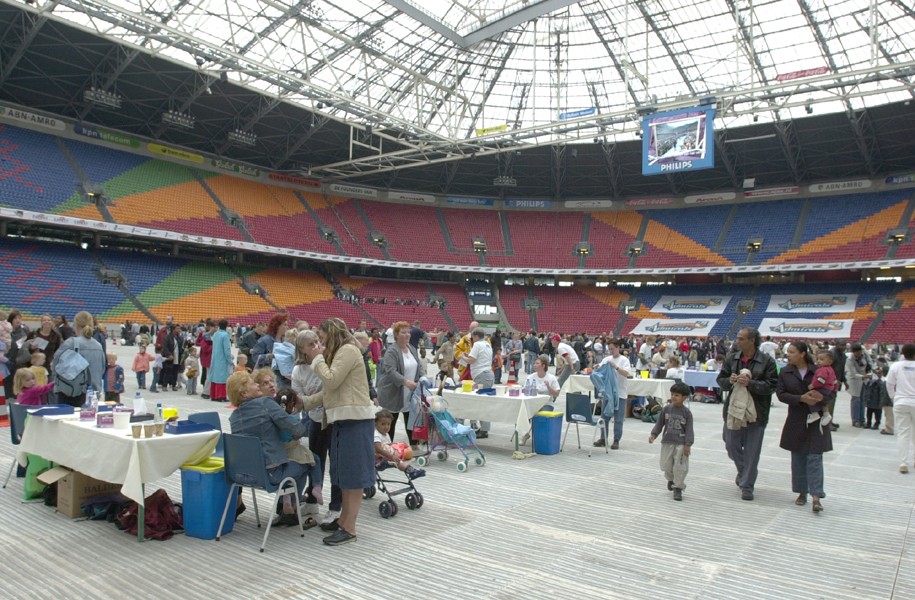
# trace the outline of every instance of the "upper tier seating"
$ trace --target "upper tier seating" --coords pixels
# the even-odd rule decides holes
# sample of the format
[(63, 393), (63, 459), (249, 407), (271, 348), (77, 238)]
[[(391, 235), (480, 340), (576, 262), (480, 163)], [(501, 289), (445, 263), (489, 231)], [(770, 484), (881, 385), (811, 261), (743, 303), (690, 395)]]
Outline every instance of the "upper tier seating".
[[(528, 268), (578, 268), (580, 261), (573, 248), (586, 237), (593, 251), (583, 260), (586, 268), (627, 268), (632, 262), (627, 250), (631, 242), (641, 239), (647, 250), (634, 261), (635, 268), (668, 268), (751, 264), (825, 263), (915, 256), (915, 240), (894, 249), (885, 245), (886, 232), (899, 226), (914, 196), (911, 188), (860, 194), (641, 211), (521, 211), (407, 205), (330, 196), (210, 172), (8, 125), (0, 125), (0, 203), (5, 206), (97, 220), (103, 215), (78, 194), (80, 172), (92, 186), (100, 186), (113, 204), (107, 207), (114, 221), (187, 234), (189, 238), (246, 239), (239, 229), (228, 225), (219, 209), (220, 204), (240, 215), (251, 238), (267, 245), (357, 257), (386, 258), (385, 252), (370, 243), (369, 232), (382, 233), (389, 243), (387, 251), (394, 260), (418, 263), (479, 266), (482, 258), (472, 250), (472, 238), (481, 236), (487, 244), (486, 266)], [(745, 242), (754, 237), (764, 238), (762, 251), (748, 257)], [(337, 233), (337, 244), (322, 237), (317, 219)], [(801, 226), (797, 247), (791, 248), (799, 222)]]
[[(80, 182), (57, 145), (54, 136), (8, 125), (0, 124), (0, 205), (40, 212), (53, 212), (56, 207), (75, 195)], [(94, 218), (100, 218), (97, 211)]]

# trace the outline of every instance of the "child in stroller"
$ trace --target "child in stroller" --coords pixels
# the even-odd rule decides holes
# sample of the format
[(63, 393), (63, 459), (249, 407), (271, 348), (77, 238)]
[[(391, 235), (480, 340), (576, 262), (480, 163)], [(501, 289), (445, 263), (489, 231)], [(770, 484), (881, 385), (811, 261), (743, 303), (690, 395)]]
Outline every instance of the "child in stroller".
[(417, 468), (407, 463), (413, 458), (413, 452), (410, 446), (404, 443), (391, 443), (388, 435), (394, 418), (392, 413), (384, 409), (376, 412), (374, 442), (376, 462), (376, 470), (385, 468), (382, 463), (389, 463), (405, 473), (410, 480), (425, 476), (425, 470)]
[[(402, 443), (391, 443), (388, 434), (394, 418), (392, 413), (383, 409), (376, 414), (376, 429), (374, 438), (375, 452), (376, 485), (363, 490), (363, 498), (373, 498), (377, 490), (385, 494), (388, 498), (379, 504), (379, 514), (386, 519), (396, 515), (398, 511), (394, 496), (404, 494), (406, 507), (411, 510), (419, 509), (423, 504), (423, 497), (414, 485), (414, 480), (425, 475), (425, 470), (414, 467), (408, 463), (412, 458), (412, 450), (409, 445)], [(406, 475), (406, 480), (386, 479), (381, 472), (393, 465)]]

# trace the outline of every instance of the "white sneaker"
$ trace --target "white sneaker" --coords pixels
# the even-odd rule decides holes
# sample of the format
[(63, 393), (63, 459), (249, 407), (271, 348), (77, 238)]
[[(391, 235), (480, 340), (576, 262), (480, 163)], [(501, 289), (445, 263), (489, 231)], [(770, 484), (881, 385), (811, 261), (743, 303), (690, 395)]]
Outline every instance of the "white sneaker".
[(318, 504), (309, 504), (304, 502), (300, 503), (301, 512), (303, 516), (316, 515), (319, 513), (319, 508), (320, 508)]
[[(819, 414), (817, 413), (810, 413), (807, 418), (807, 423), (808, 425), (816, 422), (820, 420), (821, 418)], [(820, 424), (823, 425), (823, 423)]]
[(341, 511), (330, 511), (330, 510), (325, 513), (323, 517), (318, 520), (322, 524), (329, 523), (340, 517)]
[(826, 411), (824, 411), (821, 420), (821, 427), (825, 427), (831, 423), (832, 421), (832, 417), (830, 413)]

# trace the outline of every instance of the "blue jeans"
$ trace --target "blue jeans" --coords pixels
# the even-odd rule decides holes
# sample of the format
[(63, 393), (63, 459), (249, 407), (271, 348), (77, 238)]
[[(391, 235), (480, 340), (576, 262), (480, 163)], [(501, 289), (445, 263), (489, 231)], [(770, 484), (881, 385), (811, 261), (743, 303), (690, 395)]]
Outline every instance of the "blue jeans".
[(857, 396), (852, 396), (850, 406), (852, 423), (865, 423), (865, 407), (861, 395)]
[(524, 365), (525, 371), (528, 375), (534, 373), (534, 362), (539, 354), (530, 351), (526, 351)]
[(752, 492), (758, 475), (758, 467), (765, 430), (765, 424), (754, 423), (737, 430), (729, 430), (724, 423), (723, 438), (729, 458), (734, 462), (738, 473), (738, 484), (741, 489)]
[(289, 477), (293, 478), (296, 484), (300, 502), (307, 485), (310, 466), (301, 464), (293, 461), (289, 461), (279, 466), (268, 470), (268, 478), (271, 484), (276, 485), (285, 478)]
[(791, 465), (792, 487), (793, 492), (799, 494), (808, 494), (821, 498), (825, 498), (824, 486), (823, 455), (819, 454), (791, 452)]
[(153, 374), (152, 381), (149, 387), (150, 391), (157, 391), (157, 386), (159, 379), (160, 370), (153, 368)]
[(146, 372), (137, 372), (136, 375), (137, 380), (137, 384), (140, 389), (145, 388), (146, 383)]
[[(627, 398), (620, 398), (615, 412), (612, 412), (606, 399), (603, 400), (602, 407), (602, 415), (605, 421), (607, 429), (609, 426), (609, 419), (613, 420), (614, 437), (612, 441), (617, 442), (621, 440), (626, 407), (628, 400)], [(601, 432), (601, 440), (605, 439), (605, 433), (603, 429)]]

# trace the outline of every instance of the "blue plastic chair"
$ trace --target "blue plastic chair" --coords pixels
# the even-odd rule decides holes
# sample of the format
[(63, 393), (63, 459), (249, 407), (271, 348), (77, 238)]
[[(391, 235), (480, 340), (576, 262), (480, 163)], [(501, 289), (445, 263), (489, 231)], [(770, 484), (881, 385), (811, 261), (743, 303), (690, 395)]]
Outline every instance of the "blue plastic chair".
[[(27, 414), (28, 409), (37, 407), (15, 403), (8, 403), (8, 410), (10, 428), (11, 442), (14, 447), (20, 444)], [(14, 455), (12, 463), (4, 483), (2, 487), (5, 489), (18, 463), (17, 457)]]
[[(304, 537), (303, 521), (300, 509), (300, 493), (294, 479), (290, 477), (285, 478), (276, 485), (270, 483), (260, 441), (257, 437), (242, 435), (223, 433), (226, 481), (231, 484), (215, 541), (220, 540), (231, 501), (238, 488), (245, 487), (251, 488), (254, 510), (258, 527), (261, 527), (255, 490), (260, 489), (273, 494), (272, 506), (276, 506), (280, 497), (291, 494), (293, 495), (299, 523), (299, 533)], [(260, 549), (263, 553), (272, 524), (272, 518), (268, 523)]]
[[(566, 394), (566, 406), (565, 419), (567, 424), (560, 448), (560, 453), (563, 450), (570, 426), (575, 424), (578, 444), (578, 448), (581, 449), (581, 442), (579, 429), (579, 425), (586, 425), (595, 427), (591, 446), (588, 450), (588, 456), (590, 457), (594, 443), (597, 440), (601, 430), (605, 428), (605, 421), (601, 416), (595, 417), (591, 403), (591, 399), (589, 394), (570, 392)], [(605, 453), (609, 453), (608, 444), (604, 444)]]
[[(218, 431), (222, 432), (221, 421), (218, 412), (214, 411), (202, 412), (190, 414), (187, 419), (192, 422), (209, 425)], [(221, 435), (212, 456), (220, 457), (224, 457), (224, 441), (222, 433)]]

